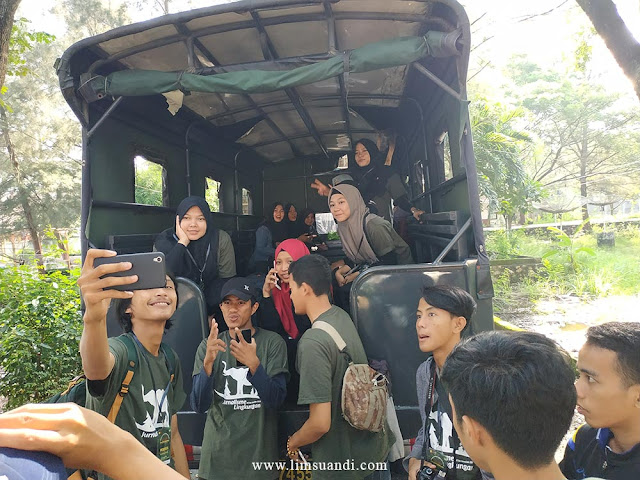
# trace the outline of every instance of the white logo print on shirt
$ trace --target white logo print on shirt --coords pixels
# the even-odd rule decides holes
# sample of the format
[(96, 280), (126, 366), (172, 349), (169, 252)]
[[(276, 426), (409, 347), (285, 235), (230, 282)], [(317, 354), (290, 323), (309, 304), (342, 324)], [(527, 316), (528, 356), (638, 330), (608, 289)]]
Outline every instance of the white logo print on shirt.
[[(143, 434), (142, 437), (157, 436), (156, 428), (167, 427), (170, 425), (169, 420), (168, 399), (165, 397), (162, 407), (162, 411), (159, 410), (160, 402), (164, 393), (164, 389), (153, 390), (153, 389), (146, 393), (145, 392), (144, 385), (142, 385), (142, 395), (145, 403), (146, 411), (146, 418), (142, 424), (136, 423), (137, 428), (142, 432), (146, 433), (147, 435)], [(150, 410), (146, 404), (152, 405), (153, 415), (148, 414)]]

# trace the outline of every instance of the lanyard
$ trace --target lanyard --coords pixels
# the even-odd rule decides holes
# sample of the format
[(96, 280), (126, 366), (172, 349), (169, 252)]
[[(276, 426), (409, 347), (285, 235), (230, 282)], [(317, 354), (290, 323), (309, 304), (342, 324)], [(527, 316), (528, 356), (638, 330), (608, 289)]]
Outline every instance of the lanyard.
[[(132, 336), (141, 349), (146, 363), (148, 367), (151, 379), (154, 392), (154, 401), (157, 402), (157, 398), (155, 394), (157, 390), (156, 384), (151, 365), (147, 356), (148, 354), (146, 349), (139, 340), (136, 335), (132, 331)], [(158, 408), (158, 414), (160, 414), (162, 410), (162, 407), (167, 396), (171, 383), (171, 375), (170, 373), (168, 383), (164, 390), (159, 404), (156, 404)], [(160, 350), (165, 357), (165, 363), (166, 361), (166, 356), (163, 349), (161, 344)]]
[(204, 271), (206, 267), (208, 258), (210, 253), (211, 245), (209, 242), (206, 253), (204, 262), (202, 268), (199, 267), (191, 252), (190, 252), (187, 247), (186, 251), (194, 265), (199, 272), (199, 285), (200, 285), (202, 289), (204, 285), (203, 278)]
[[(430, 448), (430, 438), (429, 423), (430, 417), (435, 401), (435, 391), (437, 375), (437, 367), (434, 360), (432, 358), (431, 365), (434, 371), (429, 380), (427, 401), (425, 405), (425, 421), (423, 427), (423, 433), (424, 435), (420, 469), (424, 467), (427, 454), (427, 449)], [(447, 478), (454, 480), (457, 478), (457, 449), (460, 443), (455, 427), (452, 426), (453, 444), (453, 468), (450, 472), (447, 467)], [(438, 422), (441, 429), (442, 427), (440, 407), (438, 405)], [(440, 443), (442, 447), (442, 438), (440, 435)]]
[[(202, 290), (204, 289), (203, 275), (206, 267), (211, 248), (211, 244), (209, 242), (207, 249), (204, 261), (202, 268), (199, 267), (195, 259), (192, 254), (186, 246), (185, 249), (189, 257), (199, 273), (199, 285)], [(174, 233), (174, 237), (177, 241), (178, 238)]]

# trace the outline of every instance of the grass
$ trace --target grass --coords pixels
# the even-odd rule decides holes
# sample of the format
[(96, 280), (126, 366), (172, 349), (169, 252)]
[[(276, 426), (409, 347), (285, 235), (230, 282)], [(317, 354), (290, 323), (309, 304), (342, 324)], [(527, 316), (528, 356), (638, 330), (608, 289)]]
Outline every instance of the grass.
[[(640, 226), (627, 226), (616, 231), (615, 246), (610, 248), (598, 248), (596, 233), (582, 234), (573, 237), (572, 247), (560, 247), (558, 242), (551, 232), (536, 236), (527, 235), (520, 231), (512, 232), (509, 236), (503, 232), (491, 232), (487, 239), (487, 248), (492, 258), (508, 258), (520, 255), (540, 258), (554, 249), (557, 253), (543, 259), (544, 268), (537, 274), (532, 275), (516, 282), (508, 272), (493, 278), (495, 294), (494, 305), (497, 313), (525, 308), (532, 308), (538, 299), (554, 297), (561, 295), (572, 295), (586, 299), (615, 295), (640, 295)], [(583, 247), (587, 247), (593, 250), (593, 255), (583, 252), (575, 252)], [(569, 261), (570, 252), (575, 256), (575, 272)]]

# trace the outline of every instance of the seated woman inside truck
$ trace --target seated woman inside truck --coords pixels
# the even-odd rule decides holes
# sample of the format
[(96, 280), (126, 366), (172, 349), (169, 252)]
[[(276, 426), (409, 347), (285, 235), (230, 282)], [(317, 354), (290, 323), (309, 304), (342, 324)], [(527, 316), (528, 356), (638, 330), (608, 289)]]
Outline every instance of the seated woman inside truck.
[(326, 245), (318, 233), (315, 216), (315, 211), (311, 208), (308, 207), (303, 210), (299, 216), (299, 231), (302, 233), (297, 238), (305, 243), (313, 251), (322, 250), (328, 250)]
[(181, 201), (177, 208), (175, 226), (165, 230), (156, 237), (154, 245), (155, 250), (163, 252), (166, 257), (166, 267), (177, 276), (185, 277), (195, 282), (203, 292), (207, 306), (208, 316), (215, 314), (218, 309), (220, 289), (226, 280), (236, 275), (235, 252), (230, 236), (224, 231), (214, 227), (211, 221), (210, 207), (204, 198), (197, 196), (190, 196)]
[[(409, 203), (406, 187), (399, 174), (391, 167), (385, 165), (385, 154), (379, 151), (375, 143), (369, 139), (363, 138), (356, 142), (353, 156), (349, 156), (349, 171), (367, 206), (376, 211), (372, 211), (387, 221), (392, 222), (391, 200), (397, 206), (413, 214), (418, 210)], [(322, 195), (328, 195), (331, 188), (316, 179), (311, 187), (315, 189)]]
[(371, 214), (365, 204), (359, 190), (355, 186), (347, 184), (342, 184), (332, 188), (329, 195), (329, 208), (337, 224), (338, 231), (346, 257), (339, 265), (334, 264), (335, 296), (335, 303), (348, 310), (349, 302), (350, 283), (363, 271), (370, 266), (383, 265), (410, 264), (413, 260), (409, 246), (402, 239), (393, 228), (389, 222), (377, 215)]
[(258, 311), (259, 327), (276, 332), (286, 341), (290, 373), (290, 379), (287, 396), (295, 402), (297, 398), (299, 379), (295, 366), (296, 362), (296, 354), (298, 341), (304, 332), (312, 326), (306, 315), (296, 315), (290, 296), (289, 277), (288, 267), (291, 263), (306, 255), (310, 254), (309, 250), (304, 243), (296, 239), (286, 239), (275, 250), (275, 266), (268, 271), (262, 290), (262, 298), (261, 305)]
[(254, 267), (255, 271), (260, 274), (265, 274), (271, 267), (270, 263), (274, 260), (276, 246), (287, 238), (287, 227), (284, 222), (285, 212), (282, 202), (274, 202), (267, 216), (267, 219), (256, 229), (256, 239), (255, 248), (252, 256), (250, 262)]

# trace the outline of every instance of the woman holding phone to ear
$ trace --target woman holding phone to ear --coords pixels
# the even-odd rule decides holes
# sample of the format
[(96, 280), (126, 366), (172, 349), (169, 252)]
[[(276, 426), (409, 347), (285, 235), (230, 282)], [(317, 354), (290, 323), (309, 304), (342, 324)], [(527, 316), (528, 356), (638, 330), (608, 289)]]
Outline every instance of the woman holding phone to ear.
[(226, 280), (236, 275), (235, 254), (230, 236), (224, 231), (213, 226), (209, 206), (204, 198), (197, 196), (190, 196), (181, 201), (176, 210), (175, 226), (160, 233), (155, 240), (155, 250), (163, 252), (166, 258), (167, 268), (177, 276), (185, 277), (195, 282), (203, 292), (207, 306), (207, 312), (209, 316), (214, 315), (218, 310), (220, 290)]
[(289, 283), (290, 277), (288, 269), (291, 263), (306, 255), (310, 254), (309, 250), (303, 242), (297, 239), (288, 239), (279, 244), (275, 252), (274, 267), (269, 270), (263, 286), (261, 306), (258, 312), (259, 324), (262, 328), (276, 332), (286, 341), (289, 365), (291, 377), (287, 393), (287, 399), (297, 400), (299, 377), (295, 367), (296, 354), (298, 340), (307, 329), (311, 327), (311, 323), (306, 315), (296, 315), (291, 299)]

